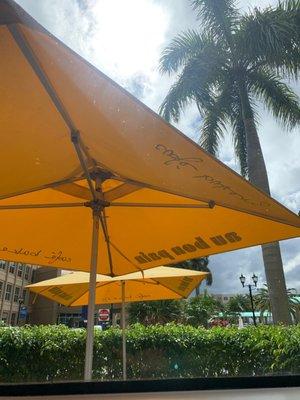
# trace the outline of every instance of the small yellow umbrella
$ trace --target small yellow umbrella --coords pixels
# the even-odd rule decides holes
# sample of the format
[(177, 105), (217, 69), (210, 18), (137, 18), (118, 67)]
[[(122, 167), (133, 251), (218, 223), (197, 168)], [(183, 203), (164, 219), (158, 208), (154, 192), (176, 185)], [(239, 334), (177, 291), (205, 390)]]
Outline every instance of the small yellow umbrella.
[[(161, 266), (140, 272), (131, 273), (123, 276), (113, 277), (102, 275), (97, 275), (96, 294), (96, 304), (122, 303), (122, 341), (123, 363), (123, 379), (126, 380), (126, 348), (125, 325), (125, 302), (130, 302), (169, 299), (178, 299), (185, 298), (207, 277), (208, 273), (184, 269)], [(66, 274), (56, 278), (40, 282), (26, 286), (33, 292), (43, 296), (66, 306), (80, 306), (87, 305), (89, 301), (89, 274), (84, 272), (76, 272), (74, 273)]]

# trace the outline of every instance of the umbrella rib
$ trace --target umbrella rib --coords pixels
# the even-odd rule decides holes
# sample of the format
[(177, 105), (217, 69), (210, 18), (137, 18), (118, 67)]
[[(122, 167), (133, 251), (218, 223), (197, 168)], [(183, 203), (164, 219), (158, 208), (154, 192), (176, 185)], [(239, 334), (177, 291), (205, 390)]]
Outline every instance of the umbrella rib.
[(85, 203), (79, 202), (77, 203), (60, 203), (46, 204), (48, 203), (42, 204), (34, 204), (14, 205), (2, 205), (0, 206), (0, 210), (20, 209), (32, 209), (51, 208), (57, 208), (74, 207), (78, 207), (85, 206)]
[[(76, 304), (76, 306), (84, 305), (86, 304), (80, 304), (80, 300), (82, 298), (88, 294), (89, 293), (89, 289), (87, 286), (87, 290), (86, 288), (85, 292), (81, 293), (79, 297), (72, 301), (69, 305), (70, 306)], [(100, 289), (105, 286), (109, 285), (113, 283), (116, 283), (110, 281), (105, 283), (97, 281), (96, 286), (96, 290), (99, 289)], [(79, 301), (79, 304), (77, 304), (78, 303)]]
[(79, 130), (75, 130), (71, 131), (71, 140), (73, 144), (79, 160), (84, 172), (94, 201), (97, 201), (98, 197), (97, 191), (95, 190), (92, 179), (85, 160), (83, 151), (80, 144), (82, 142), (80, 138)]
[(136, 265), (121, 251), (115, 244), (110, 241), (111, 246), (115, 249), (118, 253), (122, 257), (132, 265), (140, 272), (141, 272), (141, 273), (144, 278), (144, 270)]
[(215, 206), (215, 202), (210, 202), (207, 204), (177, 204), (157, 203), (128, 203), (116, 202), (112, 202), (111, 201), (110, 206), (123, 207), (129, 207), (158, 208), (207, 208), (211, 209)]
[(50, 97), (56, 108), (71, 131), (77, 131), (76, 127), (70, 116), (56, 92), (52, 84), (47, 76), (43, 70), (38, 59), (36, 55), (32, 49), (24, 35), (15, 23), (11, 25), (8, 25), (8, 28), (14, 39), (16, 43), (25, 57), (29, 63)]
[(106, 244), (109, 262), (110, 270), (111, 275), (114, 276), (113, 269), (113, 264), (110, 246), (110, 241), (107, 227), (105, 213), (103, 209), (100, 216), (100, 221)]
[(160, 285), (173, 292), (180, 296), (180, 298), (187, 298), (187, 296), (183, 296), (182, 294), (177, 291), (173, 289), (170, 289), (170, 288), (159, 281), (155, 280), (160, 278), (150, 278), (152, 279)]
[(80, 144), (81, 140), (79, 138), (79, 132), (65, 107), (59, 97), (54, 87), (44, 71), (36, 55), (22, 32), (17, 26), (16, 23), (8, 26), (10, 32), (19, 48), (37, 76), (59, 113), (70, 130), (71, 134), (71, 140), (74, 146), (81, 165), (84, 171), (90, 189), (95, 201), (97, 198), (97, 193), (94, 188), (90, 174), (84, 158)]

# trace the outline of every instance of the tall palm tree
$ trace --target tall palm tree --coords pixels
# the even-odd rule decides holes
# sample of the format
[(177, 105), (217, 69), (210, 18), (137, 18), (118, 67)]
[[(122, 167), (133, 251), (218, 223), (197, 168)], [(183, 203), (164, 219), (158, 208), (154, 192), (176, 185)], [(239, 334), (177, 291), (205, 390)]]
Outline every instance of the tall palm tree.
[[(259, 289), (257, 294), (254, 297), (254, 304), (257, 309), (261, 312), (261, 318), (262, 320), (263, 313), (266, 311), (270, 312), (272, 311), (268, 287), (267, 285), (263, 285), (266, 287)], [(295, 289), (291, 288), (287, 289), (287, 294), (290, 314), (294, 317), (294, 321), (298, 320), (297, 319), (298, 312), (299, 308), (299, 303), (295, 298)]]
[[(164, 51), (160, 61), (160, 68), (163, 73), (178, 73), (177, 80), (170, 90), (160, 108), (160, 113), (165, 119), (178, 121), (180, 114), (189, 103), (195, 103), (203, 119), (202, 132), (200, 144), (212, 154), (216, 154), (226, 126), (231, 126), (235, 152), (239, 161), (242, 175), (248, 177), (250, 181), (268, 194), (270, 194), (267, 172), (258, 135), (255, 104), (256, 99), (262, 101), (273, 114), (288, 127), (295, 127), (300, 121), (300, 111), (298, 98), (289, 86), (282, 80), (282, 76), (295, 78), (299, 75), (300, 59), (300, 0), (290, 0), (278, 3), (277, 7), (269, 7), (263, 10), (256, 9), (251, 13), (243, 15), (239, 12), (235, 0), (193, 0), (192, 4), (201, 23), (201, 28), (198, 32), (191, 30), (178, 35)], [(274, 321), (287, 324), (291, 323), (279, 242), (262, 245), (262, 250)]]
[[(173, 265), (175, 267), (186, 269), (190, 269), (198, 271), (207, 272), (208, 272), (208, 274), (206, 278), (206, 284), (207, 286), (211, 286), (213, 282), (213, 279), (212, 274), (209, 268), (208, 269), (209, 259), (208, 257), (200, 257), (202, 258), (197, 258), (184, 261)], [(200, 285), (196, 287), (196, 296), (199, 296), (200, 292)]]

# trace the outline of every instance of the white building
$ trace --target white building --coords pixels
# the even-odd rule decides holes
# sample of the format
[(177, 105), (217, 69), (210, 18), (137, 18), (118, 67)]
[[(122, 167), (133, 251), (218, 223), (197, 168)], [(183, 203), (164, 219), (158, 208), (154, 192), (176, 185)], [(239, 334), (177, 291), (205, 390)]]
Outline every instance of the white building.
[(226, 305), (229, 301), (231, 298), (236, 296), (236, 294), (219, 294), (211, 293), (209, 294), (217, 300), (221, 302), (221, 304), (222, 304)]

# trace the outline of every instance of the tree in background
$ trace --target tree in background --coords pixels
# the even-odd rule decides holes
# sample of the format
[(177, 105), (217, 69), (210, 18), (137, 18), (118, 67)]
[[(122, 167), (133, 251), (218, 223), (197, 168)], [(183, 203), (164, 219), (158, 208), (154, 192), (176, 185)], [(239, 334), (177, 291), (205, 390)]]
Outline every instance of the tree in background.
[(184, 305), (183, 301), (179, 300), (158, 300), (160, 301), (136, 302), (130, 303), (128, 307), (128, 315), (130, 324), (141, 323), (145, 325), (160, 324), (164, 324), (170, 322), (182, 322), (184, 311), (183, 312)]
[(176, 322), (196, 326), (201, 326), (208, 327), (209, 320), (223, 310), (222, 304), (212, 296), (206, 293), (197, 297), (190, 298), (186, 300), (173, 300), (155, 301), (131, 303), (128, 307), (129, 324), (140, 323), (144, 325), (159, 324), (164, 324), (170, 322)]
[(195, 326), (203, 326), (207, 328), (209, 323), (209, 320), (214, 317), (217, 317), (220, 312), (223, 311), (223, 307), (221, 303), (212, 296), (205, 292), (204, 294), (190, 299), (186, 302), (185, 313), (186, 323)]
[[(209, 259), (208, 257), (200, 257), (202, 258), (197, 258), (185, 261), (173, 265), (171, 266), (185, 269), (189, 269), (204, 272), (209, 272), (205, 281), (207, 286), (211, 286), (213, 282), (213, 279), (212, 274), (209, 268), (208, 269)], [(196, 287), (196, 296), (199, 296), (200, 292), (200, 285)]]
[[(253, 297), (255, 308), (260, 311), (261, 315), (261, 319), (262, 319), (263, 313), (267, 312), (271, 313), (272, 311), (269, 293), (268, 287), (265, 283), (264, 288), (262, 288), (258, 289), (258, 293)], [(294, 288), (290, 288), (288, 289), (287, 290), (287, 294), (289, 305), (289, 311), (291, 315), (292, 315), (295, 322), (297, 322), (299, 313), (300, 301), (297, 300), (295, 296), (296, 291)]]
[[(226, 125), (230, 125), (235, 152), (239, 160), (242, 175), (266, 193), (270, 194), (267, 172), (258, 134), (255, 103), (258, 99), (286, 126), (292, 128), (300, 123), (300, 111), (298, 98), (289, 86), (284, 82), (282, 78), (295, 78), (299, 75), (300, 57), (300, 0), (280, 1), (276, 7), (269, 7), (263, 10), (255, 9), (249, 14), (241, 14), (234, 0), (195, 0), (191, 2), (201, 23), (201, 28), (199, 32), (191, 30), (178, 35), (164, 51), (160, 61), (160, 68), (163, 73), (177, 73), (177, 80), (170, 90), (161, 107), (160, 112), (165, 119), (178, 121), (181, 113), (190, 102), (196, 104), (203, 119), (201, 145), (212, 154), (216, 154), (224, 134)], [(275, 242), (262, 246), (263, 257), (274, 321), (287, 324), (291, 321), (279, 243)]]
[(251, 296), (247, 295), (238, 294), (230, 298), (226, 305), (226, 311), (231, 312), (236, 312), (251, 311), (251, 304), (250, 297)]

